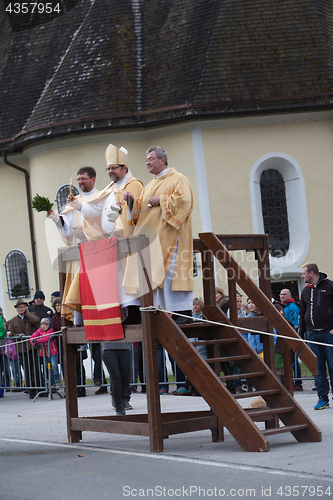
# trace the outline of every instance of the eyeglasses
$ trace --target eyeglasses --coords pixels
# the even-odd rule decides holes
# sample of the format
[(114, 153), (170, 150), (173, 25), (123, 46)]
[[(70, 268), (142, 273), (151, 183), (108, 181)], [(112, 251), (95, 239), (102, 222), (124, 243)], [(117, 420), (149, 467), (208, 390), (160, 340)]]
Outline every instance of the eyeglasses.
[(119, 168), (125, 166), (121, 164), (120, 165), (113, 167), (108, 167), (107, 166), (106, 171), (114, 171)]
[(93, 177), (88, 177), (86, 178), (77, 178), (76, 181), (78, 182), (83, 181), (87, 181)]

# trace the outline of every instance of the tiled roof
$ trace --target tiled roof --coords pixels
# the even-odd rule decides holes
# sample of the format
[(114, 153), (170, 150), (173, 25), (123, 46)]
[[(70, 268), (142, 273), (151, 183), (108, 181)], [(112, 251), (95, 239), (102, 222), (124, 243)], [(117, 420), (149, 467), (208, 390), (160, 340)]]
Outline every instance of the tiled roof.
[(212, 114), (228, 116), (232, 113), (265, 112), (333, 104), (333, 37), (332, 33), (333, 9), (331, 0), (197, 0), (84, 0), (72, 0), (71, 10), (49, 21), (20, 31), (14, 31), (6, 15), (4, 3), (0, 3), (0, 15), (5, 21), (0, 33), (0, 148), (17, 147), (20, 143), (53, 134), (65, 134), (72, 131), (124, 126), (143, 125)]
[(330, 0), (315, 0), (314, 3), (321, 27), (326, 47), (331, 65), (333, 65), (333, 2)]

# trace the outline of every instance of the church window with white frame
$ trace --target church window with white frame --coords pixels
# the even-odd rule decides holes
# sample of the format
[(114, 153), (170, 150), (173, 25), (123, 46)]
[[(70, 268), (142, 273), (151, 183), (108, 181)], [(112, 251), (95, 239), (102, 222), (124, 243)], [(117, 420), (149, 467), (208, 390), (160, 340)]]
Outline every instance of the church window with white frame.
[(310, 238), (304, 177), (300, 166), (294, 158), (284, 153), (273, 152), (260, 157), (253, 165), (250, 174), (250, 188), (253, 230), (254, 234), (268, 234), (270, 239), (270, 264), (272, 278), (278, 278), (286, 275), (295, 276), (300, 275), (300, 267), (308, 252)]
[[(56, 200), (58, 212), (59, 213), (64, 209), (67, 203), (67, 198), (70, 192), (70, 188), (69, 184), (63, 184), (58, 190), (56, 196)], [(74, 185), (72, 189), (72, 194), (75, 196), (79, 195), (79, 191), (78, 190)]]
[(286, 255), (289, 249), (290, 243), (289, 227), (287, 205), (285, 186), (284, 180), (280, 172), (274, 169), (266, 169), (261, 173), (260, 180), (260, 185), (263, 221), (265, 234), (269, 235), (269, 242), (270, 254), (274, 257), (281, 257)]
[(5, 266), (7, 283), (9, 299), (25, 298), (30, 296), (30, 283), (28, 271), (28, 262), (26, 257), (22, 251), (16, 250), (12, 250), (6, 257), (5, 262)]

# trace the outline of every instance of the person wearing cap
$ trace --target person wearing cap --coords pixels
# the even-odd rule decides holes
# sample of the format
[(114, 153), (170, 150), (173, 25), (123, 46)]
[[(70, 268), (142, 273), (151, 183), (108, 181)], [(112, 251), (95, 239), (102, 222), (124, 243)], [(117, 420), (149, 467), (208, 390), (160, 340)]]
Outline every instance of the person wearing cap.
[[(108, 235), (115, 233), (127, 236), (133, 234), (133, 224), (130, 218), (127, 221), (127, 202), (123, 202), (123, 196), (125, 191), (130, 191), (135, 198), (139, 197), (143, 189), (143, 183), (138, 179), (133, 176), (127, 165), (128, 159), (128, 152), (124, 147), (118, 148), (112, 144), (109, 144), (105, 152), (106, 166), (106, 170), (111, 180), (111, 182), (101, 191), (92, 196), (84, 206), (80, 207), (76, 200), (74, 206), (81, 210), (82, 216), (86, 218), (101, 216), (101, 223), (103, 231)], [(120, 216), (111, 209), (116, 204), (122, 204), (122, 210)], [(102, 206), (99, 202), (102, 201)]]
[(53, 316), (52, 317), (52, 326), (55, 332), (61, 331), (62, 324), (61, 317), (61, 301), (60, 297), (55, 297), (52, 302), (52, 306), (54, 310), (55, 311)]
[(50, 299), (51, 306), (53, 307), (53, 302), (55, 298), (60, 298), (60, 293), (59, 291), (56, 291), (52, 292)]
[[(17, 315), (9, 320), (9, 336), (18, 336), (22, 334), (29, 337), (37, 330), (40, 320), (38, 316), (33, 312), (28, 311), (28, 303), (19, 298), (14, 306), (17, 312)], [(36, 394), (36, 389), (33, 388), (37, 386), (36, 372), (32, 367), (38, 367), (38, 354), (37, 350), (33, 349), (29, 342), (18, 344), (18, 349), (20, 356), (20, 361), (24, 371), (26, 387), (29, 387), (29, 395), (32, 400)]]
[[(102, 229), (108, 237), (114, 234), (125, 236), (129, 236), (133, 233), (134, 225), (130, 217), (127, 217), (127, 202), (123, 200), (124, 194), (127, 190), (135, 197), (139, 197), (144, 187), (142, 182), (133, 176), (127, 165), (128, 161), (128, 152), (124, 147), (118, 148), (112, 144), (109, 144), (105, 152), (107, 171), (111, 181), (102, 191), (95, 194), (81, 209), (81, 213), (85, 218), (101, 216)], [(119, 299), (122, 306), (126, 306), (130, 308), (130, 314), (127, 309), (127, 314), (129, 314), (137, 319), (138, 314), (135, 308), (139, 305), (138, 300), (126, 294), (123, 286), (119, 286)], [(121, 216), (116, 214), (111, 209), (116, 204), (122, 204)], [(119, 274), (118, 280), (121, 284), (123, 279), (122, 273), (122, 269), (119, 269)]]
[[(51, 320), (52, 317), (54, 313), (53, 313), (52, 309), (44, 304), (45, 298), (43, 291), (39, 290), (37, 290), (34, 295), (34, 304), (28, 308), (28, 311), (36, 314), (40, 320), (43, 318), (47, 317)], [(38, 324), (39, 328), (40, 324)]]
[[(109, 144), (106, 150), (105, 155), (107, 171), (111, 181), (101, 192), (97, 193), (85, 204), (81, 208), (76, 201), (74, 206), (80, 209), (83, 217), (88, 218), (100, 216), (102, 229), (108, 237), (115, 234), (119, 235), (128, 236), (133, 233), (133, 224), (130, 218), (127, 221), (127, 202), (122, 204), (121, 216), (113, 210), (114, 205), (122, 203), (124, 192), (128, 189), (135, 197), (139, 197), (143, 189), (143, 183), (134, 177), (128, 168), (127, 163), (128, 152), (124, 147), (118, 148), (112, 144)], [(101, 359), (104, 349), (115, 347), (111, 344), (102, 344), (93, 343), (91, 345), (92, 357), (94, 361), (94, 384), (101, 387), (94, 394), (101, 394), (107, 392), (107, 388), (103, 383), (102, 368)], [(121, 306), (127, 305), (127, 315), (130, 309), (131, 313), (136, 314), (138, 312), (132, 309), (133, 298), (126, 295), (122, 286), (119, 286), (119, 298)], [(119, 362), (123, 371), (130, 373), (130, 360), (127, 367), (128, 357), (124, 356)], [(130, 409), (129, 398), (130, 394), (128, 394), (124, 401), (125, 408)], [(122, 281), (122, 273), (120, 269), (118, 279), (120, 284)], [(113, 368), (110, 372), (108, 362), (106, 362), (109, 372), (113, 373)], [(102, 206), (99, 204), (102, 200)]]
[[(49, 318), (42, 318), (40, 323), (40, 327), (30, 338), (30, 343), (36, 347), (39, 347), (39, 356), (42, 367), (44, 360), (44, 354), (45, 356), (47, 364), (51, 365), (51, 382), (52, 386), (56, 386), (59, 388), (61, 387), (61, 383), (60, 378), (58, 367), (58, 355), (59, 353), (57, 343), (57, 338), (53, 336), (54, 332), (53, 328), (51, 328), (51, 323)], [(44, 350), (40, 347), (44, 345)]]

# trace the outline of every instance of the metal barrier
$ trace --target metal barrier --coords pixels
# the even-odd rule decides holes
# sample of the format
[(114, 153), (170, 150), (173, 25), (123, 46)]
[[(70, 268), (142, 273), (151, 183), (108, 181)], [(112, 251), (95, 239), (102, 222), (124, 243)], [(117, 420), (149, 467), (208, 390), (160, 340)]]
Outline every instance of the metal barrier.
[[(2, 339), (0, 362), (0, 383), (4, 391), (10, 391), (19, 392), (28, 391), (30, 395), (31, 399), (35, 400), (38, 396), (47, 396), (52, 400), (52, 394), (57, 393), (60, 397), (64, 397), (59, 393), (60, 383), (58, 387), (52, 386), (52, 372), (51, 359), (45, 354), (50, 352), (50, 345), (51, 341), (55, 341), (57, 345), (59, 353), (59, 358), (56, 364), (62, 366), (61, 341), (61, 332), (56, 332), (50, 336), (46, 345), (39, 345), (35, 346), (30, 343), (30, 337), (23, 335), (13, 336)], [(60, 371), (60, 381), (62, 380)]]
[[(62, 344), (62, 331), (53, 333), (46, 344), (34, 346), (30, 344), (30, 337), (22, 335), (3, 338), (0, 347), (0, 397), (4, 391), (10, 391), (19, 392), (28, 391), (34, 402), (39, 397), (47, 397), (50, 401), (54, 394), (64, 397), (60, 392), (64, 387)], [(94, 360), (92, 344), (77, 348), (76, 361), (78, 395), (85, 395), (86, 387), (94, 387), (94, 373), (98, 359)], [(146, 392), (146, 385), (144, 369), (144, 355), (141, 343), (135, 343), (132, 348), (131, 379), (130, 389), (135, 393), (137, 389), (137, 385), (141, 385), (141, 392)], [(170, 359), (169, 370), (168, 374), (165, 350), (162, 348), (160, 354), (161, 366), (159, 379), (160, 387), (168, 389), (169, 385), (183, 386), (185, 382), (183, 375), (175, 363)], [(59, 373), (60, 383), (52, 386), (52, 368), (51, 359), (45, 354), (50, 352), (50, 343), (53, 339), (55, 341), (59, 351), (57, 367)], [(101, 365), (99, 369), (102, 387), (110, 385), (110, 380), (105, 366), (100, 358)], [(85, 360), (90, 364), (91, 383), (87, 383), (86, 377)], [(306, 370), (305, 376), (300, 380), (314, 380), (313, 376)], [(170, 367), (171, 366), (174, 380), (169, 381)], [(91, 356), (87, 356), (89, 348)]]

